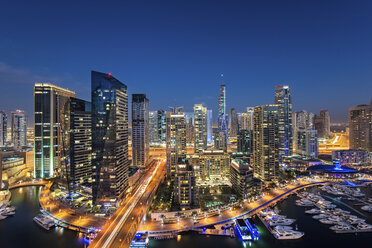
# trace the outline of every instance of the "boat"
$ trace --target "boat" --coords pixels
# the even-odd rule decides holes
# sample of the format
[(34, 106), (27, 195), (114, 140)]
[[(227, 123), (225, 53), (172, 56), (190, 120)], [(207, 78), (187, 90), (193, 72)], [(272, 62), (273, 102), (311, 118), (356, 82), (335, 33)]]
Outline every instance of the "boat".
[(250, 218), (245, 219), (246, 224), (250, 231), (252, 239), (254, 240), (258, 240), (259, 239), (259, 235), (258, 228), (256, 226), (254, 221), (252, 217), (248, 217)]
[(50, 230), (51, 227), (55, 226), (55, 221), (51, 218), (43, 214), (39, 214), (39, 215), (33, 218), (33, 220), (43, 228), (46, 230)]
[(297, 239), (301, 238), (304, 234), (305, 233), (297, 231), (289, 230), (287, 229), (289, 228), (280, 227), (282, 228), (275, 228), (273, 232), (274, 233), (274, 237), (281, 240), (292, 239)]
[(316, 208), (308, 210), (306, 210), (305, 213), (308, 214), (320, 214), (321, 212), (321, 210)]
[(249, 229), (246, 223), (243, 219), (236, 219), (235, 222), (235, 227), (237, 234), (243, 241), (252, 240), (252, 237)]
[(372, 212), (372, 205), (366, 205), (362, 207), (361, 208), (361, 209), (369, 212)]
[(357, 229), (364, 230), (368, 230), (372, 229), (372, 225), (364, 223), (358, 223), (357, 228)]
[(338, 223), (331, 220), (329, 218), (325, 218), (323, 219), (319, 219), (320, 222), (324, 224), (329, 224), (329, 225)]
[(15, 212), (13, 211), (6, 211), (2, 213), (1, 214), (1, 215), (6, 216), (11, 216), (15, 215)]
[(351, 228), (348, 224), (344, 223), (340, 222), (342, 223), (340, 223), (337, 225), (330, 227), (331, 230), (338, 231), (342, 231), (351, 230)]
[(3, 220), (7, 218), (7, 216), (1, 215), (0, 216), (0, 220)]
[(320, 214), (318, 215), (313, 216), (314, 219), (320, 219), (327, 218), (330, 216), (326, 214)]
[(273, 217), (273, 220), (269, 222), (269, 225), (272, 226), (279, 226), (277, 225), (283, 226), (287, 226), (292, 224), (296, 221), (293, 219), (282, 218), (274, 219)]

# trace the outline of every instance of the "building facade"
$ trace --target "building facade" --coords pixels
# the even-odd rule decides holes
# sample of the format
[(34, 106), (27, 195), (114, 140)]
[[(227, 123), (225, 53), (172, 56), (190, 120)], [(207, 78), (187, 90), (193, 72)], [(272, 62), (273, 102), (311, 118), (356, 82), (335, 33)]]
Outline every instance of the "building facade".
[(173, 180), (176, 172), (176, 166), (178, 163), (179, 159), (186, 159), (186, 124), (185, 115), (182, 110), (182, 108), (172, 108), (172, 111), (166, 113), (166, 121), (167, 129), (166, 133), (167, 137), (166, 142), (167, 167), (167, 176)]
[(12, 145), (18, 150), (27, 145), (27, 117), (25, 111), (21, 110), (16, 110), (11, 113), (11, 129)]
[(243, 130), (243, 129), (238, 132), (237, 147), (237, 151), (241, 153), (253, 153), (253, 130)]
[(7, 145), (7, 113), (6, 115), (5, 111), (1, 110), (0, 113), (0, 147), (3, 147)]
[(185, 210), (189, 209), (196, 204), (196, 179), (193, 171), (193, 167), (187, 163), (183, 164), (178, 164), (176, 167), (174, 184), (174, 188), (175, 198), (181, 209), (181, 210)]
[(330, 126), (330, 116), (328, 110), (321, 110), (319, 116), (315, 116), (314, 121), (315, 128), (317, 131), (319, 139), (324, 140), (326, 140), (330, 138), (331, 137)]
[(289, 156), (293, 154), (293, 136), (292, 131), (293, 133), (292, 126), (292, 101), (291, 96), (290, 87), (286, 85), (282, 85), (280, 86), (276, 86), (275, 91), (275, 104), (277, 104), (279, 109), (279, 141), (280, 157), (285, 156)]
[(92, 71), (91, 76), (92, 110), (92, 165), (93, 169), (92, 176), (92, 183), (93, 203), (95, 204), (99, 201), (109, 201), (114, 202), (124, 197), (128, 188), (128, 169), (129, 165), (128, 156), (128, 103), (127, 86), (115, 78), (110, 74)]
[(332, 159), (335, 160), (340, 160), (341, 165), (353, 166), (360, 167), (366, 166), (370, 166), (372, 161), (371, 162), (372, 157), (370, 152), (365, 150), (358, 150), (350, 149), (348, 150), (344, 150), (332, 151)]
[(34, 87), (34, 152), (35, 156), (34, 163), (34, 176), (37, 178), (51, 178), (60, 174), (61, 170), (61, 152), (63, 148), (62, 140), (65, 134), (62, 130), (61, 125), (64, 120), (64, 117), (70, 113), (70, 98), (75, 98), (76, 96), (75, 92), (47, 83), (36, 83)]
[(280, 146), (279, 137), (279, 117), (280, 119), (279, 106), (277, 105), (266, 105), (264, 106), (255, 107), (254, 112), (254, 123), (253, 138), (254, 160), (254, 176), (266, 182), (278, 179), (279, 171), (279, 150)]
[(231, 162), (229, 177), (230, 182), (234, 190), (240, 197), (244, 199), (248, 198), (254, 194), (257, 190), (257, 189), (253, 175), (253, 170), (250, 169), (250, 164), (242, 160), (238, 159), (233, 159)]
[(140, 167), (145, 167), (147, 162), (149, 158), (149, 102), (145, 94), (133, 94), (132, 97), (132, 153), (133, 165)]
[(317, 130), (314, 129), (314, 114), (304, 111), (294, 112), (294, 128), (293, 126), (294, 131), (295, 145), (296, 149), (296, 153), (303, 156), (313, 158), (318, 158), (318, 143)]
[(195, 135), (194, 146), (194, 152), (196, 153), (200, 153), (204, 151), (207, 147), (207, 136), (208, 132), (207, 119), (207, 108), (203, 107), (203, 105), (201, 104), (195, 104), (194, 107), (194, 131)]
[(230, 159), (229, 154), (226, 153), (222, 150), (206, 150), (198, 156), (199, 173), (198, 174), (201, 180), (209, 179), (213, 179), (217, 178), (219, 179), (223, 177), (227, 177), (229, 172)]
[(239, 127), (238, 116), (236, 111), (235, 108), (232, 108), (230, 112), (230, 120), (229, 124), (230, 128), (230, 137), (237, 137), (238, 131), (239, 131)]
[(360, 105), (353, 108), (349, 108), (349, 131), (350, 149), (364, 150), (372, 152), (372, 99), (370, 105)]

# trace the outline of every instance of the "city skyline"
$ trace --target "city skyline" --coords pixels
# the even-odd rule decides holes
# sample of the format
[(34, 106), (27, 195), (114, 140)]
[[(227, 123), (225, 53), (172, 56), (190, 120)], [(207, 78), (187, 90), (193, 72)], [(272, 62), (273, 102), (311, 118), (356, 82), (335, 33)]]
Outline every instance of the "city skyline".
[[(270, 1), (270, 5), (251, 2), (241, 4), (209, 3), (185, 3), (172, 4), (163, 2), (141, 6), (133, 3), (107, 5), (75, 3), (73, 8), (66, 9), (66, 6), (23, 3), (20, 7), (17, 3), (4, 4), (0, 20), (5, 23), (12, 19), (12, 24), (2, 26), (4, 37), (0, 38), (0, 82), (8, 90), (2, 91), (3, 107), (8, 113), (16, 109), (23, 109), (28, 113), (32, 113), (32, 87), (35, 82), (50, 83), (73, 90), (84, 100), (89, 100), (90, 70), (110, 72), (128, 85), (128, 94), (146, 93), (151, 101), (150, 110), (166, 109), (170, 106), (184, 106), (186, 112), (191, 112), (194, 103), (201, 103), (217, 114), (216, 98), (221, 73), (225, 75), (227, 109), (236, 108), (239, 113), (249, 106), (253, 107), (272, 103), (272, 89), (277, 85), (285, 84), (291, 87), (293, 94), (293, 111), (305, 110), (317, 113), (321, 109), (329, 109), (332, 122), (347, 122), (347, 108), (371, 101), (368, 93), (371, 89), (370, 54), (372, 37), (365, 32), (372, 22), (369, 14), (372, 5), (364, 0), (352, 5), (343, 0), (333, 4), (317, 1), (313, 4), (292, 5), (292, 1), (285, 1), (278, 5)], [(110, 9), (109, 14), (103, 13), (99, 21), (95, 20), (93, 13), (98, 13), (104, 7)], [(52, 17), (52, 13), (59, 17), (65, 10), (70, 18), (58, 20)], [(10, 16), (14, 7), (20, 12), (16, 20)], [(349, 85), (358, 86), (362, 91), (347, 91)], [(93, 14), (85, 14), (82, 8), (88, 8)], [(95, 31), (102, 34), (90, 39)], [(28, 32), (29, 25), (36, 27)], [(173, 97), (164, 97), (165, 92)], [(48, 23), (44, 22), (45, 18), (50, 19)], [(128, 38), (127, 33), (134, 36)]]

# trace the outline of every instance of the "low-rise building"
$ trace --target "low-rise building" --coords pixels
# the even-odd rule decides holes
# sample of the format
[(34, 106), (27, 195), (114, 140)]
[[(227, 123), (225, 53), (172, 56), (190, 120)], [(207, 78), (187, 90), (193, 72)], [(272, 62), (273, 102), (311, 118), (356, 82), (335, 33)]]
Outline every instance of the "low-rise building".
[(360, 167), (371, 166), (371, 155), (369, 151), (352, 149), (348, 149), (350, 150), (344, 150), (332, 151), (332, 159), (335, 160), (340, 160), (341, 164), (341, 165), (354, 166)]

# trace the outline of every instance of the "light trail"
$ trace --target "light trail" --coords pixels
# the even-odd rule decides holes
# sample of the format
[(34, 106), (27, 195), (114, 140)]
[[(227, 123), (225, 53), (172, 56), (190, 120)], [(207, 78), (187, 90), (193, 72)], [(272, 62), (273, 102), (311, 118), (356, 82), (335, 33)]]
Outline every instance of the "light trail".
[[(118, 223), (114, 229), (110, 234), (110, 235), (105, 242), (101, 247), (104, 248), (108, 247), (111, 243), (119, 230), (127, 219), (129, 214), (133, 211), (134, 207), (136, 206), (142, 195), (143, 195), (151, 181), (153, 177), (157, 172), (161, 162), (159, 161), (154, 171), (149, 178), (146, 179), (145, 184), (138, 188), (133, 196), (134, 196), (134, 200), (130, 205), (126, 212), (120, 219)], [(120, 212), (120, 213), (112, 222), (106, 230), (110, 230), (119, 216), (124, 210), (125, 208), (123, 207)], [(95, 246), (96, 248), (99, 245), (100, 241), (99, 240)], [(137, 193), (140, 192), (140, 194)]]

